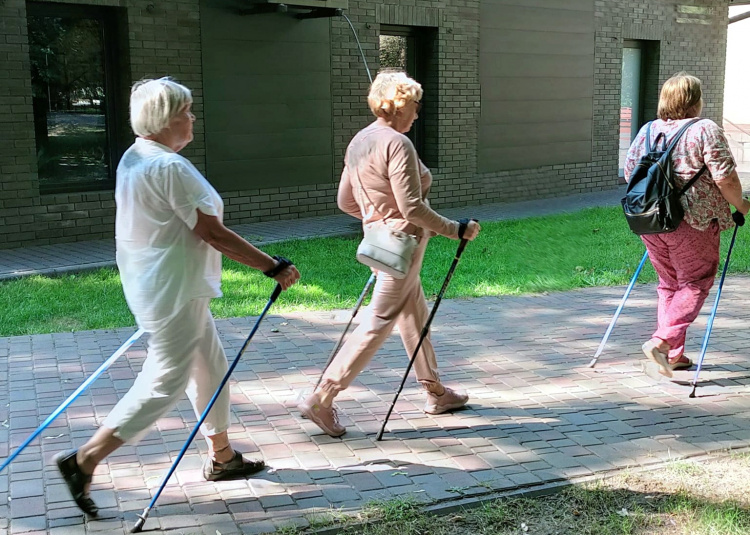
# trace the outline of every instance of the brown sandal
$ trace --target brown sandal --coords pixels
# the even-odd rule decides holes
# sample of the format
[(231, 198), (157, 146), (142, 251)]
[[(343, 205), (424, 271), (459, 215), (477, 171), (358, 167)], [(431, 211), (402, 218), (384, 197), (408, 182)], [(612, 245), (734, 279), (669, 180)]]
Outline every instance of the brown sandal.
[(208, 481), (215, 481), (225, 479), (244, 477), (260, 471), (264, 469), (266, 465), (263, 460), (246, 460), (239, 451), (235, 451), (234, 456), (231, 460), (225, 463), (220, 463), (213, 460), (209, 457), (205, 462), (203, 468), (203, 476)]

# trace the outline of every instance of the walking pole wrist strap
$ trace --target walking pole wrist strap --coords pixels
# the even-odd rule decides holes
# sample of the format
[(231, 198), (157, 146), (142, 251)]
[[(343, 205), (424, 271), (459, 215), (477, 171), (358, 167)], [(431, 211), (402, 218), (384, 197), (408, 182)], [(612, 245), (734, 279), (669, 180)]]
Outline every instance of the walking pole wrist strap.
[(276, 276), (288, 267), (294, 265), (290, 260), (284, 257), (276, 255), (272, 258), (278, 262), (275, 267), (262, 273), (269, 278), (273, 278)]

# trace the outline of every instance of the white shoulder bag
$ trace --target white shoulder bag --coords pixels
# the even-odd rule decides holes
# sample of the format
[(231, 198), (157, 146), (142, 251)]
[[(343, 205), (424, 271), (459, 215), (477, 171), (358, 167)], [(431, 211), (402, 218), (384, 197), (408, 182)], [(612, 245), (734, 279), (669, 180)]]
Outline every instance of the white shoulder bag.
[[(386, 220), (382, 219), (363, 226), (364, 236), (358, 247), (356, 257), (359, 262), (370, 267), (388, 274), (397, 279), (404, 279), (409, 271), (415, 250), (418, 244), (416, 237), (405, 232), (391, 228)], [(356, 174), (359, 185), (359, 190), (369, 199), (359, 178), (356, 168), (352, 170)], [(360, 195), (360, 208), (364, 218), (366, 214), (365, 206)], [(370, 202), (371, 207), (375, 210), (374, 204)]]

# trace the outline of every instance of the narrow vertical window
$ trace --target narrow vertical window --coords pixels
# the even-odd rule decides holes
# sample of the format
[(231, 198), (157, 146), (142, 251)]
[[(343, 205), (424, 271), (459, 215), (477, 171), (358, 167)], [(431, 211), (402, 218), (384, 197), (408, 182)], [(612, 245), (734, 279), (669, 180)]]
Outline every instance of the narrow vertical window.
[(28, 3), (28, 31), (38, 172), (41, 193), (111, 189), (114, 184), (114, 173), (117, 123), (114, 110), (115, 91), (114, 54), (115, 41), (114, 36), (115, 27), (113, 13), (105, 8), (33, 3)]

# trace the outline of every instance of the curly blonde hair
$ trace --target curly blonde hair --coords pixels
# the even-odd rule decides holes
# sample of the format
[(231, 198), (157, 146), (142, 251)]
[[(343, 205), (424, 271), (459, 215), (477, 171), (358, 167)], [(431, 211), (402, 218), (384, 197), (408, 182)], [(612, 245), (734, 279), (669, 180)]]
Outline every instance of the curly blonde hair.
[(678, 120), (688, 118), (697, 117), (702, 112), (702, 92), (700, 79), (685, 72), (679, 72), (667, 80), (662, 87), (659, 101), (657, 115), (659, 119), (666, 120)]
[(368, 97), (368, 104), (373, 114), (377, 117), (388, 117), (395, 114), (410, 102), (421, 100), (423, 93), (421, 85), (401, 71), (384, 71), (379, 73), (371, 85)]

